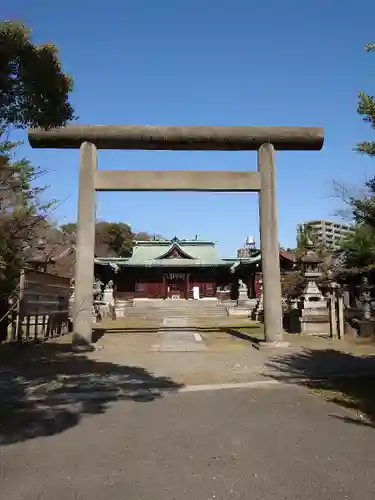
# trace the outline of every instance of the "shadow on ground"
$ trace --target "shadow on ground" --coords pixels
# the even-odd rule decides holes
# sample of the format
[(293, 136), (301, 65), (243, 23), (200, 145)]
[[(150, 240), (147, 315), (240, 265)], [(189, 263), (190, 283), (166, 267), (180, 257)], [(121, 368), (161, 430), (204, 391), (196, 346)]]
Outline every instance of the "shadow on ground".
[[(73, 354), (70, 344), (52, 343), (21, 345), (10, 344), (0, 346), (0, 446), (42, 436), (50, 436), (64, 431), (78, 424), (83, 416), (104, 413), (112, 402), (121, 399), (128, 399), (138, 402), (149, 402), (161, 397), (165, 392), (178, 390), (181, 385), (168, 378), (154, 376), (143, 368), (135, 366), (123, 366), (91, 359), (84, 354)], [(88, 395), (93, 393), (97, 393), (95, 400)]]
[(227, 328), (226, 331), (229, 335), (235, 338), (249, 342), (251, 344), (260, 344), (262, 341), (264, 336), (262, 328), (260, 327), (243, 328), (239, 327), (234, 327), (230, 328)]
[(375, 356), (358, 356), (333, 349), (316, 350), (310, 349), (305, 349), (301, 351), (270, 358), (265, 364), (269, 376), (279, 381), (301, 385), (309, 388), (327, 400), (354, 411), (353, 417), (343, 417), (335, 415), (334, 417), (346, 420), (348, 422), (375, 427)]

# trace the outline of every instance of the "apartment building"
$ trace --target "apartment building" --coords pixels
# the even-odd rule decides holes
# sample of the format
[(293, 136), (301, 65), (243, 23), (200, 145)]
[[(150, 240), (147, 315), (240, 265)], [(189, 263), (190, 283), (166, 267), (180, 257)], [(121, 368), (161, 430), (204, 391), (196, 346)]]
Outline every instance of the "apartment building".
[(323, 245), (328, 249), (333, 250), (337, 250), (340, 246), (340, 241), (354, 230), (350, 225), (332, 221), (326, 220), (312, 220), (301, 223), (304, 225), (310, 227), (311, 233), (318, 242)]

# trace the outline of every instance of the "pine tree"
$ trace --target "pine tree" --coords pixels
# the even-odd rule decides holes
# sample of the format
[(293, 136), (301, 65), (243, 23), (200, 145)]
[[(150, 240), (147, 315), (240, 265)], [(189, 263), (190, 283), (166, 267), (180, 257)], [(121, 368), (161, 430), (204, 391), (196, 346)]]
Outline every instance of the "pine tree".
[[(368, 94), (364, 92), (359, 92), (359, 99), (357, 109), (358, 113), (363, 117), (363, 121), (370, 123), (371, 127), (375, 130), (375, 97)], [(355, 149), (360, 152), (364, 153), (370, 156), (375, 156), (375, 141), (367, 141), (359, 143)], [(368, 44), (365, 48), (366, 52), (370, 52), (375, 51), (375, 44)]]
[[(349, 205), (353, 219), (355, 223), (355, 229), (342, 243), (342, 248), (345, 252), (346, 256), (346, 266), (350, 268), (355, 267), (361, 268), (375, 264), (375, 176), (365, 184), (365, 191), (364, 195), (360, 197), (354, 196), (349, 196), (347, 201)], [(357, 110), (365, 122), (369, 124), (375, 132), (375, 97), (364, 92), (360, 92)], [(375, 141), (367, 141), (357, 144), (355, 150), (375, 158)], [(370, 52), (375, 51), (375, 44), (368, 44), (365, 48), (366, 52)]]

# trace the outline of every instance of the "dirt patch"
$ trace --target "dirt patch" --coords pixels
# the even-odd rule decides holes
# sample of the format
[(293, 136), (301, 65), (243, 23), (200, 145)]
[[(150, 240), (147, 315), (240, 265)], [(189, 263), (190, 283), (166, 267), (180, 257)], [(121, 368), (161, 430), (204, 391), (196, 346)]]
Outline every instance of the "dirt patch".
[(263, 333), (259, 331), (259, 327), (250, 327), (235, 326), (231, 327), (226, 327), (216, 330), (209, 331), (204, 329), (200, 329), (199, 332), (207, 346), (211, 348), (221, 349), (236, 348), (251, 348), (255, 338), (263, 338)]

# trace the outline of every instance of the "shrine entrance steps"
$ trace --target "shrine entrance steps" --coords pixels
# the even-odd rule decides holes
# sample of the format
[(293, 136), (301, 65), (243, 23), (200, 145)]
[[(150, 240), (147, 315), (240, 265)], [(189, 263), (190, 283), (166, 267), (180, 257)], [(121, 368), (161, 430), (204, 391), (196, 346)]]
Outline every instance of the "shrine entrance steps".
[(145, 300), (129, 302), (124, 306), (124, 316), (129, 318), (146, 317), (152, 317), (156, 320), (173, 317), (188, 318), (220, 318), (227, 317), (227, 308), (233, 304), (228, 302), (220, 302), (216, 299), (210, 300), (151, 300)]

